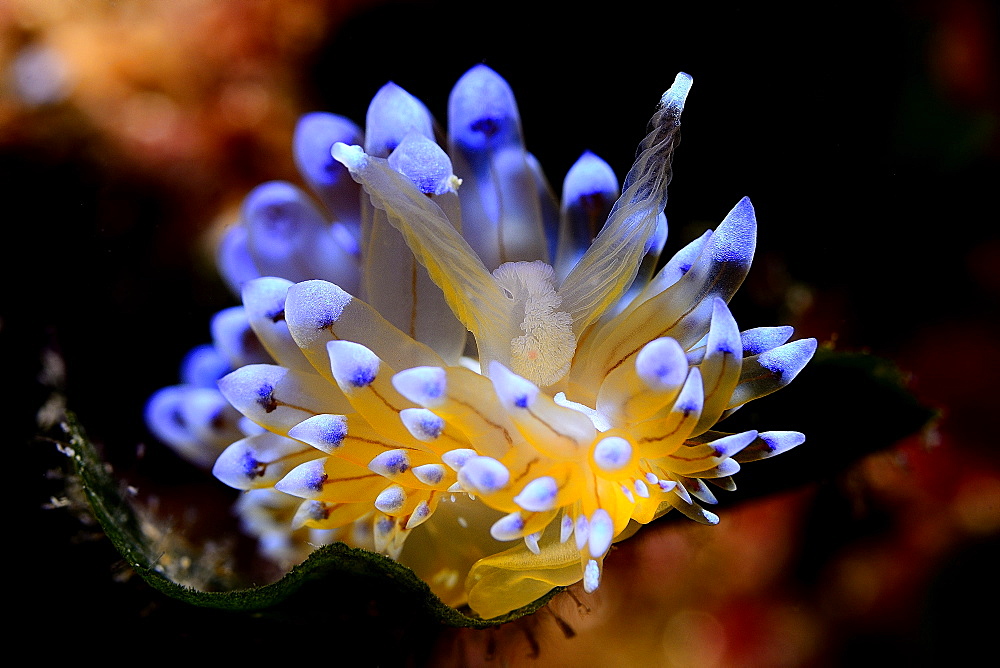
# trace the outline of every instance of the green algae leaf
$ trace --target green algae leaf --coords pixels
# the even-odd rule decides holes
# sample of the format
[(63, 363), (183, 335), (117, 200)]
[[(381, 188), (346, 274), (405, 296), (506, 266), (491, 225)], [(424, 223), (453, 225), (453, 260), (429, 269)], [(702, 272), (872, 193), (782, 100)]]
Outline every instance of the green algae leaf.
[(162, 549), (143, 531), (141, 518), (98, 454), (74, 416), (68, 415), (65, 428), (70, 441), (61, 448), (69, 456), (93, 512), (108, 537), (134, 571), (156, 590), (170, 597), (199, 607), (239, 613), (295, 624), (308, 622), (311, 627), (358, 622), (359, 615), (382, 628), (404, 625), (409, 628), (444, 626), (483, 628), (495, 626), (534, 612), (548, 601), (554, 592), (525, 607), (495, 619), (485, 620), (470, 616), (443, 603), (409, 568), (373, 552), (351, 548), (339, 543), (321, 547), (277, 582), (257, 587), (227, 591), (202, 591), (175, 582), (161, 572), (157, 564), (162, 556)]

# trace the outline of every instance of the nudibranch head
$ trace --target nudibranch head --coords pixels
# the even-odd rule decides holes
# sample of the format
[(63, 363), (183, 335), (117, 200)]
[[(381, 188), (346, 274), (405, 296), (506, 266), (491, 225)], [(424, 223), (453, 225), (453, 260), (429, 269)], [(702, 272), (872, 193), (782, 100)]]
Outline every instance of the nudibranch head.
[[(720, 224), (660, 263), (667, 230), (664, 209), (681, 116), (692, 78), (680, 73), (662, 98), (621, 189), (609, 165), (588, 151), (569, 172), (559, 207), (534, 157), (527, 153), (513, 91), (499, 75), (481, 64), (464, 75), (450, 95), (447, 146), (436, 143), (434, 121), (424, 104), (393, 83), (381, 88), (370, 106), (364, 130), (334, 115), (310, 114), (298, 126), (295, 157), (326, 212), (291, 184), (264, 184), (248, 197), (241, 222), (227, 234), (219, 256), (222, 271), (244, 302), (219, 323), (214, 347), (201, 352), (192, 381), (152, 399), (150, 423), (179, 446), (215, 459), (214, 475), (257, 501), (243, 503), (247, 529), (279, 547), (336, 540), (382, 552), (410, 566), (447, 602), (493, 618), (532, 601), (553, 587), (582, 581), (586, 592), (599, 588), (605, 557), (615, 539), (675, 508), (700, 523), (716, 524), (714, 487), (731, 491), (740, 465), (783, 452), (805, 440), (797, 431), (720, 432), (715, 425), (740, 406), (790, 383), (816, 350), (815, 339), (790, 342), (790, 327), (739, 329), (727, 304), (748, 272), (756, 244), (756, 217), (748, 199), (741, 200)], [(547, 232), (558, 230), (558, 243), (550, 249)]]
[(576, 340), (572, 327), (572, 317), (560, 308), (563, 301), (554, 284), (555, 276), (553, 267), (540, 261), (504, 263), (493, 272), (493, 276), (501, 288), (515, 319), (522, 317), (518, 327), (523, 333), (510, 339), (510, 357), (512, 369), (541, 386), (553, 385), (568, 373), (576, 346)]

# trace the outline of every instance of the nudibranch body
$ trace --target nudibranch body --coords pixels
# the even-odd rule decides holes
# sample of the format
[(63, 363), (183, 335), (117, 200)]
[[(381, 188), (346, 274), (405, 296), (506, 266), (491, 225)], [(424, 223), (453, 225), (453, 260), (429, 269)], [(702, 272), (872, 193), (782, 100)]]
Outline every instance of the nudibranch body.
[[(740, 406), (790, 383), (816, 350), (813, 338), (789, 343), (791, 327), (766, 327), (740, 331), (727, 305), (749, 270), (756, 242), (756, 219), (749, 199), (740, 200), (715, 231), (707, 231), (655, 271), (667, 235), (664, 209), (681, 114), (692, 80), (681, 73), (663, 97), (620, 192), (611, 167), (589, 152), (568, 173), (558, 207), (539, 165), (525, 149), (513, 94), (503, 78), (481, 65), (461, 77), (450, 96), (447, 152), (436, 143), (435, 124), (425, 106), (393, 83), (383, 88), (369, 106), (365, 132), (333, 115), (309, 115), (300, 124), (294, 147), (303, 173), (333, 216), (332, 224), (304, 194), (288, 184), (265, 184), (248, 198), (242, 221), (228, 236), (219, 260), (224, 274), (241, 290), (243, 319), (225, 331), (250, 330), (262, 349), (219, 380), (221, 395), (247, 420), (226, 420), (244, 432), (221, 452), (212, 470), (222, 481), (260, 499), (252, 508), (274, 507), (289, 517), (287, 535), (304, 528), (391, 556), (412, 567), (450, 605), (466, 604), (487, 619), (525, 605), (554, 587), (582, 581), (587, 592), (599, 587), (604, 558), (613, 541), (674, 508), (699, 522), (715, 524), (713, 487), (730, 490), (741, 464), (771, 456), (804, 442), (802, 433), (783, 431), (725, 433), (715, 425)], [(199, 414), (178, 398), (159, 413)], [(463, 356), (468, 331), (475, 341), (475, 357)]]

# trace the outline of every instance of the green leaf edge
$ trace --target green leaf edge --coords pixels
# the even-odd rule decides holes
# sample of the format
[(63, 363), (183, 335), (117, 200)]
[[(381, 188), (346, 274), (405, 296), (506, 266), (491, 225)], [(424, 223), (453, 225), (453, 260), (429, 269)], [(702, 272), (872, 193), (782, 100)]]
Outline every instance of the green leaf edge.
[[(278, 581), (257, 587), (217, 592), (203, 591), (174, 582), (157, 570), (152, 554), (157, 554), (143, 533), (134, 507), (122, 492), (121, 483), (113, 477), (74, 414), (67, 412), (63, 427), (70, 440), (63, 449), (70, 459), (95, 516), (107, 536), (136, 573), (151, 587), (169, 597), (200, 607), (295, 620), (298, 616), (316, 623), (319, 605), (306, 610), (289, 609), (292, 603), (308, 593), (309, 586), (333, 575), (366, 580), (378, 585), (382, 594), (387, 587), (397, 592), (406, 610), (423, 614), (437, 623), (454, 627), (486, 628), (498, 626), (535, 612), (563, 588), (559, 586), (532, 603), (499, 617), (484, 620), (447, 605), (409, 568), (380, 554), (338, 543), (322, 546)], [(342, 616), (351, 612), (331, 606), (330, 617)]]

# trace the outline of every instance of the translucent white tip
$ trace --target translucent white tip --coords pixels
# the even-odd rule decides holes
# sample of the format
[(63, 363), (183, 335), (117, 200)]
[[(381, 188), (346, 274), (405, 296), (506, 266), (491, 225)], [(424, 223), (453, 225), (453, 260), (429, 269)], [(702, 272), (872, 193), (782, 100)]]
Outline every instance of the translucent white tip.
[(692, 77), (686, 73), (680, 72), (676, 76), (674, 81), (670, 88), (665, 92), (661, 98), (661, 104), (664, 106), (672, 106), (678, 108), (678, 113), (683, 109), (685, 102), (693, 81)]

